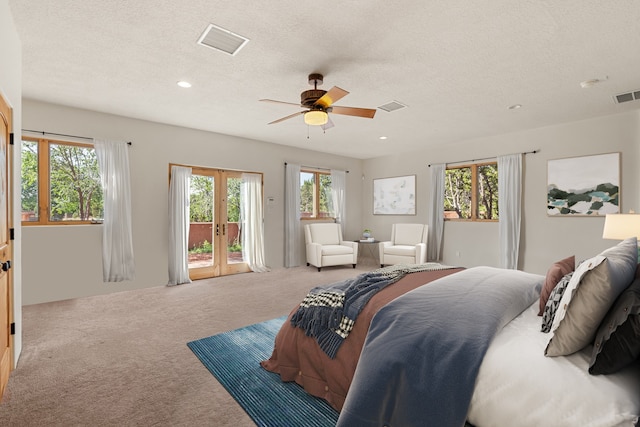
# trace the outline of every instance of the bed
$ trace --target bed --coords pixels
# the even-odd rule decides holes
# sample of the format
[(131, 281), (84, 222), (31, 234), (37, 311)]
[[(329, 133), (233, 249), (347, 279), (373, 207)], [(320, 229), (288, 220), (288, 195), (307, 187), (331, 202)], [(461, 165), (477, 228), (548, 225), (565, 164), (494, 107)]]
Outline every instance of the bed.
[[(295, 381), (309, 393), (324, 399), (340, 412), (338, 426), (409, 426), (413, 425), (462, 426), (465, 422), (478, 427), (513, 425), (524, 426), (637, 426), (640, 410), (640, 369), (635, 348), (631, 354), (614, 349), (614, 359), (622, 358), (625, 366), (603, 375), (590, 375), (594, 360), (607, 353), (615, 335), (627, 327), (630, 319), (639, 324), (640, 308), (632, 288), (640, 295), (640, 279), (636, 279), (637, 241), (629, 239), (567, 271), (554, 265), (545, 276), (488, 267), (477, 267), (466, 269), (431, 266), (427, 271), (412, 272), (374, 294), (358, 314), (352, 329), (331, 358), (312, 334), (289, 321), (285, 323), (276, 338), (271, 359), (261, 362), (264, 369), (280, 374), (282, 381)], [(549, 333), (541, 333), (541, 307), (556, 305)], [(566, 281), (562, 295), (553, 294), (561, 278)], [(295, 307), (288, 318), (293, 320), (301, 307)], [(617, 302), (625, 296), (624, 308)], [(542, 305), (541, 290), (546, 302)]]

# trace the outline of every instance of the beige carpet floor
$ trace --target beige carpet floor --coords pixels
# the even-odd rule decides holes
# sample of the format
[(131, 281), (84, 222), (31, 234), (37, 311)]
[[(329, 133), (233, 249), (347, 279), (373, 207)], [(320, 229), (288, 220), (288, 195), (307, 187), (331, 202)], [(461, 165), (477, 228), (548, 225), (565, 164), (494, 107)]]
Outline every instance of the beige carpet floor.
[(374, 264), (359, 266), (355, 271), (349, 266), (324, 268), (321, 273), (311, 267), (279, 269), (263, 274), (250, 273), (198, 281), (175, 287), (158, 286), (140, 290), (27, 306), (23, 307), (23, 350), (17, 369), (13, 371), (0, 406), (0, 426), (254, 426), (250, 418), (200, 362), (187, 346), (187, 342), (287, 314), (301, 301), (311, 287), (336, 282), (374, 268)]

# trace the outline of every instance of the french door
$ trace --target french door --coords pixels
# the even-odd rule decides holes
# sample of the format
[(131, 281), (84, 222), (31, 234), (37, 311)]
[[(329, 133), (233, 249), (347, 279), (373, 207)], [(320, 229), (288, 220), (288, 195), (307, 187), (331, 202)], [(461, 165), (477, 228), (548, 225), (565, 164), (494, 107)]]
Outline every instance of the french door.
[(190, 194), (189, 270), (190, 279), (194, 280), (251, 271), (242, 256), (242, 229), (240, 219), (240, 196), (241, 172), (199, 167), (192, 167)]

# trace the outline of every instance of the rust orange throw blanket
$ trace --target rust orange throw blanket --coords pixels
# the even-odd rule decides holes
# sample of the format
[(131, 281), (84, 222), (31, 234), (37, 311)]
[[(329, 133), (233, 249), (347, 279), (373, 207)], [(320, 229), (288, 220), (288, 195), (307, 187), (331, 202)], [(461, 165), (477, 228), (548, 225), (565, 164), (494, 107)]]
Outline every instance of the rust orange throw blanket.
[(356, 365), (372, 318), (377, 311), (388, 302), (403, 294), (432, 281), (462, 270), (462, 268), (455, 268), (447, 270), (427, 271), (407, 274), (403, 278), (379, 291), (369, 300), (358, 316), (348, 337), (341, 345), (334, 360), (323, 352), (314, 338), (307, 336), (303, 330), (290, 324), (291, 317), (299, 307), (295, 306), (276, 337), (272, 355), (269, 360), (261, 362), (262, 367), (272, 372), (280, 374), (282, 381), (294, 381), (303, 387), (308, 393), (324, 399), (339, 411), (342, 407), (354, 374)]

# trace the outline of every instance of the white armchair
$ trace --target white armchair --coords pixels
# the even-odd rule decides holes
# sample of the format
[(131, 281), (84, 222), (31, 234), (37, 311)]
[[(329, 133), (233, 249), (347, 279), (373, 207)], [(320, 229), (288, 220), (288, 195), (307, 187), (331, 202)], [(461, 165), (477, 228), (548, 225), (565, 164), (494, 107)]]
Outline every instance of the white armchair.
[(379, 255), (381, 267), (385, 265), (398, 264), (421, 264), (426, 262), (427, 246), (428, 226), (424, 224), (393, 224), (392, 228), (391, 241), (379, 242)]
[(314, 223), (305, 225), (305, 234), (306, 248), (307, 266), (312, 265), (317, 267), (320, 272), (322, 267), (347, 264), (352, 264), (354, 269), (356, 267), (358, 251), (358, 242), (344, 241), (342, 235), (341, 225), (336, 223)]

